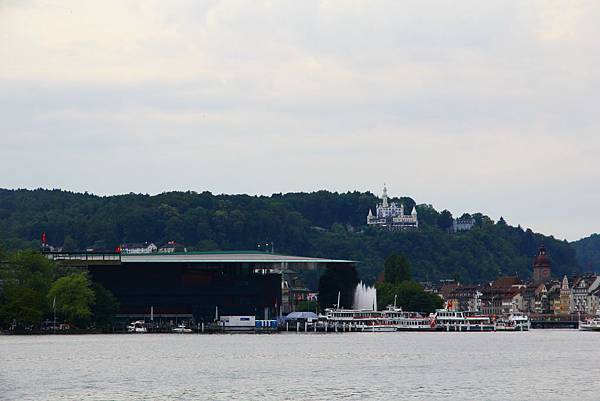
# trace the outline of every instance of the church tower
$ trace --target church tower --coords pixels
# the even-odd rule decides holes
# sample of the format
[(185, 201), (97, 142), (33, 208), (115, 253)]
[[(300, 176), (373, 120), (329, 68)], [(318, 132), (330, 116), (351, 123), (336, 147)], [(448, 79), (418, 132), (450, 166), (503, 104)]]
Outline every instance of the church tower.
[(535, 285), (538, 285), (546, 282), (550, 279), (551, 271), (551, 263), (549, 258), (548, 258), (545, 246), (542, 244), (539, 249), (538, 254), (535, 259), (533, 267), (533, 281)]
[(560, 292), (560, 314), (566, 314), (570, 312), (570, 305), (571, 291), (569, 287), (569, 282), (567, 276), (565, 275), (562, 281)]

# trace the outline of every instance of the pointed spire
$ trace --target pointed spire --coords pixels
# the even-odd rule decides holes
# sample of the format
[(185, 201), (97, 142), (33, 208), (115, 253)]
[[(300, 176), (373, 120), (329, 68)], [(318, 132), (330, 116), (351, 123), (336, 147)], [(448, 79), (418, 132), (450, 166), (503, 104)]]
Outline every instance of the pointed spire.
[(562, 289), (568, 290), (569, 288), (569, 283), (568, 279), (566, 275), (564, 275), (562, 282)]
[(411, 215), (416, 216), (417, 214), (416, 203), (413, 207), (413, 209)]
[(373, 209), (369, 209), (368, 217), (373, 217), (372, 210)]
[(386, 184), (384, 183), (383, 193), (382, 198), (382, 206), (385, 208), (389, 207), (388, 206), (388, 198)]

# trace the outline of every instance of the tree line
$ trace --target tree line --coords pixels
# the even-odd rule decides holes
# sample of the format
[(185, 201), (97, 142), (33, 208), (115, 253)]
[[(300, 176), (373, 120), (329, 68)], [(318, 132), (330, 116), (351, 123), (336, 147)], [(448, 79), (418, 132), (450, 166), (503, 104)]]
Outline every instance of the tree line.
[[(413, 278), (417, 281), (435, 281), (439, 279), (456, 278), (463, 282), (477, 282), (493, 280), (499, 275), (518, 275), (523, 278), (530, 277), (533, 258), (541, 242), (545, 243), (553, 262), (553, 273), (556, 277), (581, 271), (572, 244), (507, 224), (502, 218), (496, 221), (480, 213), (472, 213), (477, 225), (469, 232), (449, 233), (453, 216), (447, 209), (439, 212), (430, 204), (417, 204), (409, 196), (390, 200), (404, 203), (406, 210), (417, 209), (420, 229), (416, 231), (383, 231), (365, 224), (369, 209), (374, 209), (379, 200), (374, 194), (367, 192), (324, 192), (276, 194), (270, 196), (216, 195), (206, 192), (169, 192), (156, 195), (132, 194), (113, 196), (100, 196), (56, 190), (0, 190), (0, 243), (10, 250), (39, 248), (41, 232), (45, 232), (49, 243), (67, 250), (112, 250), (121, 243), (150, 241), (158, 243), (173, 241), (185, 244), (191, 251), (237, 250), (256, 250), (258, 244), (272, 243), (276, 252), (281, 253), (349, 259), (358, 261), (358, 277), (368, 283), (374, 283), (380, 273), (386, 257), (392, 253), (403, 253), (411, 261)], [(313, 280), (310, 287), (316, 288), (319, 283)]]

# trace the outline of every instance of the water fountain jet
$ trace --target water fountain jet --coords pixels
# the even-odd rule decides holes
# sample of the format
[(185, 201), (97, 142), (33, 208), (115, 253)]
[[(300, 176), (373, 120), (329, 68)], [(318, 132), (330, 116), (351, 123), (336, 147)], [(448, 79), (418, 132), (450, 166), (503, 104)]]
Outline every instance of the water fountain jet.
[(375, 287), (367, 286), (362, 281), (357, 284), (355, 289), (353, 307), (355, 309), (360, 309), (377, 310), (377, 293)]

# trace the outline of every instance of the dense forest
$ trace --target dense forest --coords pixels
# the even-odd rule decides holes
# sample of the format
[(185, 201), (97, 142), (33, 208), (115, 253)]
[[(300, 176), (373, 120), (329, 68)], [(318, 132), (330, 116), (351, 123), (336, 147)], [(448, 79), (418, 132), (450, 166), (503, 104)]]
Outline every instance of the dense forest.
[(576, 256), (579, 263), (582, 268), (587, 271), (597, 271), (600, 267), (600, 234), (592, 234), (592, 235), (574, 242), (572, 244), (576, 251)]
[[(452, 217), (447, 210), (439, 212), (427, 204), (416, 204), (420, 227), (418, 231), (384, 231), (366, 226), (365, 219), (369, 209), (374, 209), (378, 199), (374, 194), (357, 192), (339, 193), (327, 192), (275, 194), (270, 196), (214, 195), (209, 192), (170, 192), (157, 195), (131, 194), (105, 197), (57, 190), (0, 190), (0, 245), (8, 251), (39, 248), (41, 232), (45, 232), (49, 243), (70, 250), (80, 250), (88, 248), (113, 250), (120, 243), (149, 241), (157, 243), (175, 241), (188, 245), (188, 250), (202, 251), (221, 250), (255, 250), (259, 244), (274, 243), (275, 253), (281, 253), (351, 259), (358, 261), (359, 278), (369, 283), (373, 283), (382, 272), (385, 258), (392, 253), (403, 253), (410, 262), (414, 279), (420, 281), (453, 278), (466, 282), (491, 280), (502, 274), (518, 275), (523, 278), (530, 277), (533, 258), (540, 243), (544, 242), (553, 261), (553, 275), (571, 274), (580, 270), (574, 249), (569, 243), (509, 225), (502, 219), (496, 222), (483, 214), (475, 213), (476, 227), (468, 232), (450, 233), (448, 229)], [(409, 211), (416, 205), (410, 197), (391, 200), (402, 202)]]

